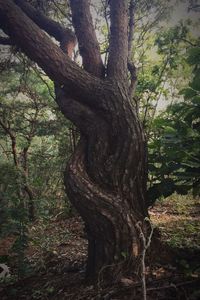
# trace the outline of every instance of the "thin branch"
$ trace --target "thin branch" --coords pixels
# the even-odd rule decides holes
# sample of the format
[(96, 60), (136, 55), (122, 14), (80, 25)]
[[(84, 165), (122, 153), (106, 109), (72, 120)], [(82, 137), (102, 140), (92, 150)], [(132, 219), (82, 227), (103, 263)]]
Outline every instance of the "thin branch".
[(16, 138), (14, 134), (12, 132), (9, 125), (7, 127), (6, 125), (0, 118), (0, 125), (3, 129), (4, 131), (10, 138), (12, 150), (12, 153), (15, 166), (18, 167), (17, 149), (16, 148)]
[(108, 77), (112, 77), (127, 80), (127, 71), (128, 49), (128, 1), (124, 0), (110, 0), (110, 18), (111, 22), (110, 33), (110, 42), (109, 53), (107, 73), (108, 73)]
[(55, 7), (59, 12), (60, 13), (61, 13), (63, 17), (67, 19), (67, 20), (71, 25), (71, 15), (66, 13), (65, 8), (64, 10), (65, 2), (63, 6), (62, 4), (62, 8), (60, 7), (56, 0), (52, 0), (53, 4)]
[(132, 96), (136, 88), (137, 80), (137, 70), (133, 62), (129, 61), (128, 62), (128, 69), (130, 73), (131, 78), (130, 79), (131, 83), (130, 81), (129, 91), (129, 95)]
[(104, 68), (100, 53), (100, 49), (93, 24), (92, 17), (90, 11), (90, 6), (88, 0), (70, 0), (70, 5), (72, 13), (72, 20), (75, 30), (79, 45), (79, 50), (83, 60), (83, 66), (85, 70), (94, 75), (98, 77), (104, 77)]
[(193, 47), (197, 47), (197, 44), (190, 41), (184, 38), (181, 38), (182, 41), (192, 46)]
[[(162, 6), (160, 9), (159, 7), (155, 13), (155, 16), (152, 21), (150, 18), (149, 20), (145, 25), (144, 23), (140, 29), (139, 27), (140, 31), (140, 34), (139, 34), (136, 42), (137, 46), (137, 48), (139, 48), (144, 45), (145, 41), (145, 37), (157, 23), (165, 12), (166, 11), (164, 7), (163, 9)], [(147, 41), (147, 38), (146, 39)]]
[(44, 79), (42, 75), (38, 69), (39, 68), (33, 67), (32, 68), (36, 74), (40, 79), (46, 86), (48, 90), (49, 95), (55, 100), (55, 96), (52, 92), (50, 87), (46, 80)]
[(1, 143), (0, 144), (1, 149), (2, 147), (2, 152), (5, 156), (7, 159), (8, 161), (9, 159), (9, 155), (8, 154), (12, 151), (7, 151)]

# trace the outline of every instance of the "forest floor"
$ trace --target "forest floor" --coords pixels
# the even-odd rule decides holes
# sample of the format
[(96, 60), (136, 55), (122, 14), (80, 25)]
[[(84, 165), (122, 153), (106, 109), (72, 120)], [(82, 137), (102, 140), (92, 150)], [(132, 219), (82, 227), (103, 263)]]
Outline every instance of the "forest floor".
[[(10, 267), (10, 276), (0, 281), (0, 300), (6, 300), (25, 299), (30, 300), (35, 299), (48, 300), (77, 300), (81, 299), (128, 300), (134, 299), (142, 300), (141, 285), (140, 280), (136, 281), (131, 278), (122, 278), (121, 282), (114, 285), (101, 287), (101, 281), (97, 286), (87, 285), (84, 281), (84, 275), (87, 252), (87, 240), (86, 240), (81, 219), (78, 216), (65, 219), (61, 213), (56, 216), (35, 222), (29, 229), (29, 241), (25, 256), (18, 249), (18, 253), (14, 252), (12, 245), (16, 238), (15, 236), (10, 236), (3, 240), (0, 240), (0, 262), (3, 262)], [(189, 300), (196, 300), (200, 299), (200, 199), (195, 200), (189, 197), (182, 197), (176, 195), (164, 201), (158, 203), (155, 207), (150, 210), (151, 221), (160, 229), (163, 246), (158, 251), (157, 257), (151, 263), (147, 264), (146, 272), (147, 292), (147, 300), (168, 300), (172, 299)], [(16, 266), (20, 267), (17, 275), (17, 270)]]

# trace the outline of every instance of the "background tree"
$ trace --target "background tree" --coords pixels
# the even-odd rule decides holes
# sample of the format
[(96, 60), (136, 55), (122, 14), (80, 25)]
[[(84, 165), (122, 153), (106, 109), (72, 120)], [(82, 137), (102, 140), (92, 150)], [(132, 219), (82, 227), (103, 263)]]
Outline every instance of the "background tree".
[[(35, 65), (19, 52), (12, 60), (1, 62), (2, 70), (0, 75), (1, 81), (0, 118), (0, 161), (1, 177), (0, 192), (2, 201), (4, 208), (2, 206), (2, 214), (7, 215), (6, 219), (1, 217), (2, 225), (2, 231), (8, 234), (15, 230), (15, 222), (20, 210), (25, 219), (33, 220), (42, 215), (47, 215), (52, 211), (56, 212), (60, 208), (66, 206), (66, 197), (62, 186), (63, 184), (61, 174), (65, 168), (66, 156), (66, 149), (69, 156), (72, 150), (70, 143), (71, 139), (69, 122), (66, 122), (57, 108), (52, 98), (53, 86), (45, 76), (40, 74)], [(61, 137), (64, 133), (67, 139), (62, 141)]]

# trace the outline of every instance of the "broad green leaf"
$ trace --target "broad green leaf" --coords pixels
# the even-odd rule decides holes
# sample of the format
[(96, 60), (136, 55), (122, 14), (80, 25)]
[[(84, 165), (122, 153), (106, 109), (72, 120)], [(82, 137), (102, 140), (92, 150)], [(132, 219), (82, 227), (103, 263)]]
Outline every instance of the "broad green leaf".
[(186, 99), (190, 99), (198, 94), (197, 93), (197, 92), (191, 88), (185, 88), (181, 90), (180, 93), (180, 94), (184, 95), (185, 100)]

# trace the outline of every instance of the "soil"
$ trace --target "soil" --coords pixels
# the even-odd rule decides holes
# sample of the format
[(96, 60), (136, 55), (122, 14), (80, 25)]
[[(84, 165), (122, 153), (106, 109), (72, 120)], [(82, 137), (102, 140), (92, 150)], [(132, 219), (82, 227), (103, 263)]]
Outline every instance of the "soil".
[[(84, 227), (80, 217), (76, 216), (67, 219), (61, 212), (59, 215), (33, 223), (28, 230), (29, 243), (23, 258), (19, 256), (19, 251), (13, 250), (16, 239), (14, 235), (8, 237), (0, 240), (0, 263), (4, 263), (10, 267), (10, 276), (0, 280), (0, 300), (6, 300), (25, 299), (29, 300), (36, 299), (62, 300), (66, 299), (70, 300), (89, 299), (120, 300), (143, 299), (142, 287), (140, 278), (122, 278), (115, 284), (102, 286), (100, 280), (96, 286), (87, 284), (84, 279), (85, 268), (87, 256), (87, 240), (84, 231)], [(170, 200), (163, 203), (160, 203), (150, 210), (150, 214), (152, 223), (157, 225), (161, 232), (162, 247), (158, 249), (157, 256), (152, 260), (147, 259), (146, 268), (147, 300), (168, 300), (172, 299), (189, 300), (200, 300), (200, 201), (186, 201), (183, 205), (180, 200), (174, 202)], [(19, 265), (20, 263), (23, 267), (19, 273)]]

